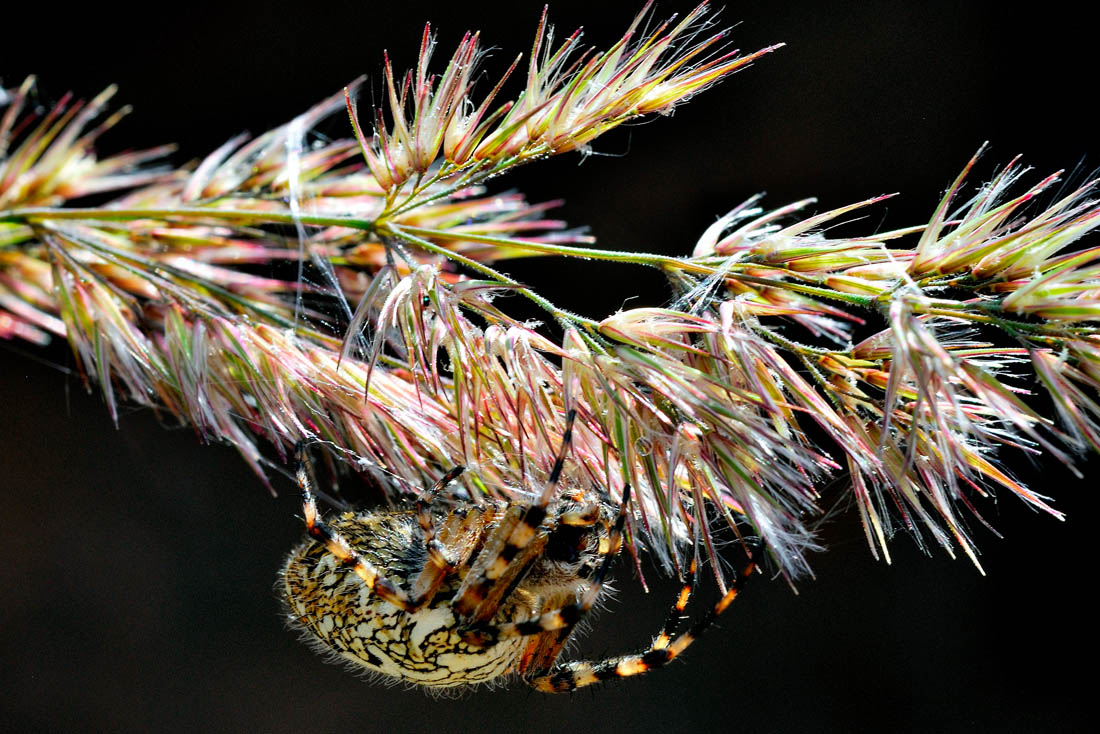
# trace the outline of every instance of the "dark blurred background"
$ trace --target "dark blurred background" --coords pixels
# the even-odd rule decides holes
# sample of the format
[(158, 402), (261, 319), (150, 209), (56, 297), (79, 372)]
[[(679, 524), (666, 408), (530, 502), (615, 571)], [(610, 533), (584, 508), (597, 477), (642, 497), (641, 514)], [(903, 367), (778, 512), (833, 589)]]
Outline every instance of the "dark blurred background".
[[(5, 551), (0, 566), (0, 726), (6, 730), (417, 731), (622, 731), (643, 727), (669, 731), (1084, 731), (1096, 643), (1088, 550), (1096, 461), (1079, 481), (1057, 466), (1012, 466), (1070, 516), (1065, 524), (1029, 511), (1010, 496), (981, 508), (1005, 539), (976, 528), (987, 576), (939, 551), (926, 558), (905, 537), (895, 541), (893, 567), (872, 560), (853, 512), (823, 529), (831, 552), (815, 557), (816, 579), (801, 582), (798, 596), (782, 583), (756, 583), (684, 660), (649, 676), (567, 696), (533, 694), (519, 686), (447, 700), (366, 683), (316, 657), (285, 628), (272, 586), (283, 555), (301, 536), (293, 484), (281, 477), (274, 500), (230, 448), (203, 446), (189, 429), (167, 429), (150, 410), (131, 410), (112, 426), (99, 395), (86, 393), (63, 344), (35, 353), (4, 343), (0, 350), (0, 502)], [(870, 211), (863, 231), (926, 222), (944, 189), (984, 139), (993, 142), (975, 183), (1019, 152), (1042, 174), (1065, 167), (1079, 183), (1100, 161), (1100, 143), (1094, 134), (1095, 29), (1066, 2), (1045, 2), (1017, 15), (1000, 3), (733, 3), (721, 16), (745, 52), (782, 40), (790, 45), (677, 110), (674, 114), (600, 138), (590, 159), (567, 156), (521, 170), (499, 186), (519, 188), (535, 200), (567, 196), (562, 217), (589, 226), (604, 247), (685, 253), (714, 218), (760, 190), (772, 206), (817, 195), (822, 209), (897, 190), (904, 195)], [(500, 49), (486, 65), (498, 74), (516, 52), (528, 49), (542, 3), (328, 3), (247, 5), (29, 6), (0, 10), (0, 75), (8, 87), (36, 72), (45, 103), (71, 89), (86, 97), (115, 81), (137, 112), (101, 143), (108, 152), (176, 140), (182, 161), (205, 154), (237, 132), (277, 126), (365, 71), (375, 92), (383, 47), (401, 68), (412, 64), (424, 20), (440, 30), (440, 62), (469, 27)], [(586, 263), (550, 269), (534, 259), (505, 268), (554, 299), (598, 318), (628, 305), (660, 305), (668, 295), (658, 277), (645, 271)], [(617, 575), (620, 591), (580, 646), (584, 655), (618, 653), (641, 647), (657, 629), (676, 586), (666, 581), (644, 595), (625, 565)], [(588, 41), (605, 47), (620, 35), (639, 3), (553, 2), (552, 19), (565, 33), (583, 23)], [(658, 14), (691, 7), (667, 0)]]

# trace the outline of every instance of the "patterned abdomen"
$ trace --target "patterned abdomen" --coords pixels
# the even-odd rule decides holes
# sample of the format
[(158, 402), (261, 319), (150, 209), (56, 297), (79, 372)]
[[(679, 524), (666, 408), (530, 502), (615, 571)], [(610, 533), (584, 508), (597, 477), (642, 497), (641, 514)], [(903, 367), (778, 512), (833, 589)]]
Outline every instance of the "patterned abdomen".
[[(522, 638), (511, 638), (483, 648), (468, 644), (459, 633), (459, 623), (451, 603), (461, 579), (450, 577), (428, 605), (410, 613), (376, 597), (353, 570), (334, 556), (320, 543), (310, 538), (291, 553), (284, 567), (282, 590), (292, 621), (316, 647), (343, 660), (404, 682), (437, 687), (451, 687), (485, 683), (513, 671), (525, 645)], [(414, 512), (381, 512), (358, 514), (347, 513), (330, 524), (358, 553), (406, 589), (424, 566), (427, 555)], [(536, 610), (516, 607), (523, 595), (501, 609), (501, 617), (528, 616)]]

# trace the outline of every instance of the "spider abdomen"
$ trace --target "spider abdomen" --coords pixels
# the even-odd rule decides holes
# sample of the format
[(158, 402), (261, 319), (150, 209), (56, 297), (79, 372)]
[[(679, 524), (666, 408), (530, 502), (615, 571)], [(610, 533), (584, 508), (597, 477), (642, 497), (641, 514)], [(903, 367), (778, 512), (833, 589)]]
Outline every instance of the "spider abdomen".
[[(310, 538), (292, 552), (284, 565), (282, 590), (293, 623), (322, 651), (366, 669), (405, 682), (436, 687), (464, 686), (487, 682), (512, 672), (524, 649), (523, 638), (505, 639), (483, 647), (468, 643), (461, 634), (463, 625), (450, 602), (462, 581), (456, 576), (447, 577), (431, 601), (410, 612), (382, 599), (365, 585), (352, 566), (329, 552), (324, 543)], [(347, 513), (330, 524), (365, 561), (385, 572), (389, 579), (407, 589), (423, 569), (428, 556), (414, 512), (376, 512), (357, 515)], [(527, 594), (515, 594), (499, 612), (503, 618), (527, 617), (535, 613)]]

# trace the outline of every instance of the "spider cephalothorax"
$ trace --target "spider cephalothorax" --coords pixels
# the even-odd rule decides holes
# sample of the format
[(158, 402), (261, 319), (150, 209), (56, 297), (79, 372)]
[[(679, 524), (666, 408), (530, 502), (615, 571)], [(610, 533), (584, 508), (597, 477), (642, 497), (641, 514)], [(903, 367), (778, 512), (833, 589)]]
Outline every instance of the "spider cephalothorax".
[(674, 637), (694, 579), (695, 561), (663, 630), (646, 651), (600, 662), (557, 662), (575, 627), (599, 597), (607, 571), (620, 547), (630, 499), (629, 486), (618, 506), (591, 490), (560, 491), (559, 482), (569, 441), (568, 430), (545, 491), (529, 502), (465, 501), (437, 507), (437, 494), (463, 470), (454, 469), (418, 498), (414, 509), (343, 514), (327, 523), (318, 514), (307, 470), (300, 460), (298, 476), (303, 492), (307, 540), (291, 553), (283, 569), (283, 591), (292, 621), (326, 652), (399, 681), (442, 688), (491, 682), (513, 673), (541, 691), (565, 691), (614, 677), (635, 675), (674, 659), (734, 599), (742, 579), (752, 572), (751, 562), (714, 609), (691, 629)]

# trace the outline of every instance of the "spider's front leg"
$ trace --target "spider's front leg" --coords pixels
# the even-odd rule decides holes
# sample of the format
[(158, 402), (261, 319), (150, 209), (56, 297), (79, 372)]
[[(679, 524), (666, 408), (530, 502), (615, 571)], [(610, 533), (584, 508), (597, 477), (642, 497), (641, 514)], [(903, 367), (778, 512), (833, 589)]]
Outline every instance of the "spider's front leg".
[[(464, 562), (472, 550), (472, 546), (459, 548), (459, 558), (452, 561), (446, 557), (445, 550), (436, 537), (436, 531), (430, 511), (430, 499), (463, 471), (462, 467), (453, 468), (426, 493), (422, 493), (417, 502), (418, 521), (423, 531), (428, 551), (428, 560), (412, 586), (414, 592), (411, 596), (355, 550), (345, 538), (324, 522), (318, 510), (304, 444), (300, 442), (297, 448), (297, 481), (302, 492), (304, 521), (307, 533), (323, 544), (327, 550), (343, 564), (351, 567), (368, 589), (380, 598), (406, 612), (414, 612), (431, 601), (443, 580), (460, 563)], [(464, 518), (459, 534), (476, 518)]]
[[(572, 631), (593, 606), (601, 591), (608, 571), (622, 544), (622, 538), (628, 511), (631, 489), (628, 483), (624, 486), (623, 495), (618, 514), (607, 539), (607, 550), (587, 590), (577, 602), (543, 613), (538, 616), (521, 622), (511, 623), (474, 625), (464, 633), (463, 637), (469, 643), (484, 646), (494, 644), (503, 639), (539, 635), (553, 632), (557, 634), (544, 636), (529, 661), (548, 659), (552, 665)], [(537, 649), (541, 645), (545, 647), (541, 654)]]
[[(580, 618), (571, 625), (562, 625), (560, 629), (551, 630), (570, 617), (571, 608), (560, 614), (549, 613), (545, 619), (537, 618), (531, 621), (541, 621), (538, 627), (544, 631), (536, 632), (534, 625), (527, 628), (535, 636), (535, 642), (529, 645), (527, 653), (521, 661), (520, 670), (525, 681), (532, 685), (552, 671), (563, 649)], [(661, 631), (651, 645), (652, 649), (661, 649), (668, 647), (682, 620), (682, 615), (691, 596), (697, 572), (698, 554), (691, 559), (681, 590), (671, 608)], [(509, 629), (495, 633), (511, 636), (521, 633), (518, 625), (513, 625)], [(613, 555), (620, 549), (608, 538), (609, 552)]]
[(418, 607), (431, 601), (445, 580), (467, 561), (474, 548), (469, 531), (478, 523), (480, 516), (462, 512), (449, 514), (443, 528), (444, 540), (454, 540), (456, 547), (451, 547), (451, 557), (448, 557), (447, 544), (440, 539), (431, 510), (432, 502), (446, 486), (463, 473), (464, 467), (459, 466), (452, 469), (431, 488), (420, 493), (416, 501), (417, 517), (427, 551), (427, 560), (422, 570), (411, 586), (412, 597), (410, 601)]
[(546, 543), (547, 531), (544, 525), (550, 503), (556, 495), (571, 442), (576, 410), (569, 410), (561, 444), (546, 485), (537, 502), (527, 506), (514, 505), (508, 508), (487, 540), (480, 557), (451, 602), (459, 617), (471, 623), (483, 623), (493, 618), (511, 589), (522, 580)]

